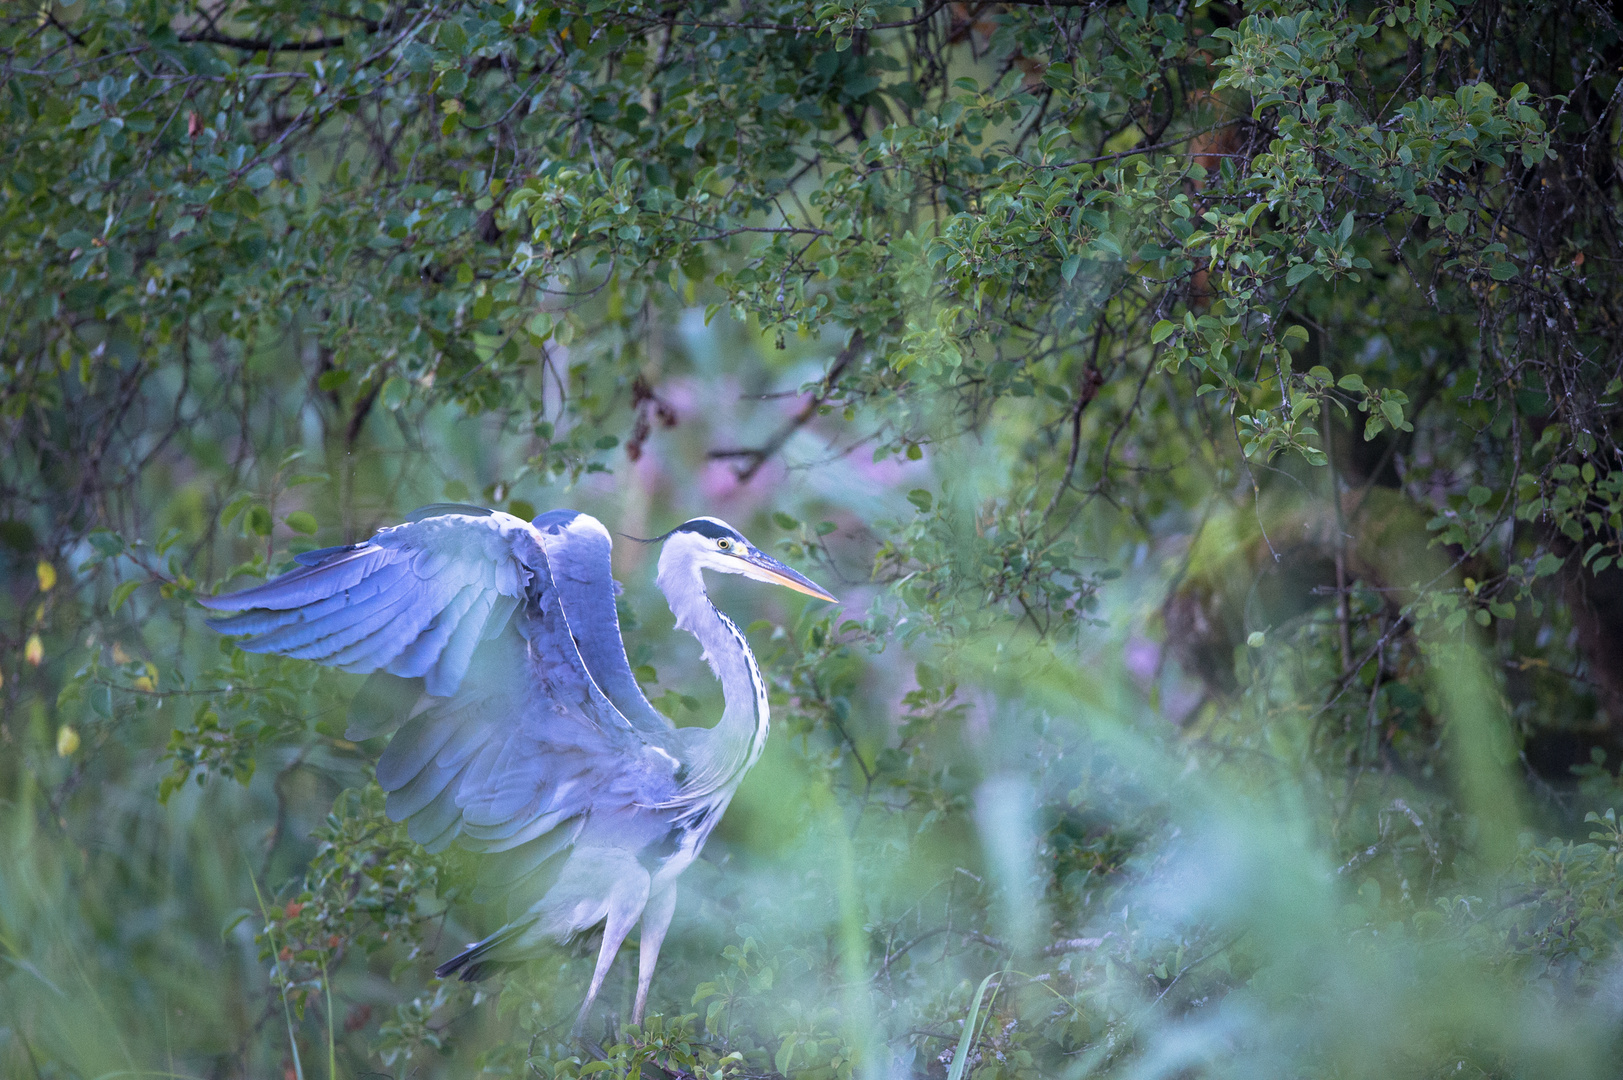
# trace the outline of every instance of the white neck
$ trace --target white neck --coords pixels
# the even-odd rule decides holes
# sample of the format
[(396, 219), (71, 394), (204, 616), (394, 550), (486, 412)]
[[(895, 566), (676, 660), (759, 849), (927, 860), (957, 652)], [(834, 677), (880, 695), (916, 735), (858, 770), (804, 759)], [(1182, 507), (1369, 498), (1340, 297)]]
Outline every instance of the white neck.
[(760, 757), (770, 724), (765, 684), (741, 630), (709, 601), (699, 565), (672, 552), (669, 546), (661, 557), (656, 581), (676, 618), (676, 627), (695, 635), (704, 649), (703, 655), (722, 684), (725, 707), (720, 721), (701, 738), (690, 763), (691, 771), (684, 788), (711, 791), (735, 781)]

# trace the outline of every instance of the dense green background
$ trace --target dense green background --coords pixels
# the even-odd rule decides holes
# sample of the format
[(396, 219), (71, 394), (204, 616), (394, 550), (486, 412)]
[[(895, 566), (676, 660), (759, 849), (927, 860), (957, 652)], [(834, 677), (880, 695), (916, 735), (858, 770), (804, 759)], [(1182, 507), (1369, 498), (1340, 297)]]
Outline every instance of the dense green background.
[[(0, 9), (0, 897), (0, 1071), (7, 1077), (525, 1076), (894, 1077), (1617, 1076), (1623, 978), (1618, 762), (1623, 754), (1623, 275), (1619, 10), (1567, 0), (941, 3), (626, 3), (91, 0)], [(774, 686), (771, 746), (687, 882), (644, 1031), (627, 1028), (629, 956), (606, 988), (595, 1027), (607, 1065), (566, 1039), (595, 945), (587, 940), (477, 989), (432, 979), (433, 964), (501, 920), (460, 855), (428, 856), (385, 818), (368, 770), (379, 748), (341, 739), (355, 677), (241, 653), (204, 628), (192, 596), (272, 574), (300, 550), (350, 540), (444, 498), (531, 512), (573, 505), (634, 536), (714, 512), (836, 591), (836, 609), (728, 580), (715, 595), (747, 630)], [(709, 722), (720, 696), (652, 587), (652, 550), (618, 542), (623, 621), (640, 680), (678, 724)]]

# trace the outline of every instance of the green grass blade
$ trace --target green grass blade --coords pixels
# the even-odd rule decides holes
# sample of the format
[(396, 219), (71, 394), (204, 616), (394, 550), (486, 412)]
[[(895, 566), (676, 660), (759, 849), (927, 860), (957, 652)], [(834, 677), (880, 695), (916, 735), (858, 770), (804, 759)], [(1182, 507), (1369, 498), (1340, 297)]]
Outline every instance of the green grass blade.
[[(304, 1076), (296, 1039), (296, 1035), (286, 994), (285, 986), (282, 986), (281, 993), (285, 1023), (289, 1038), (292, 1061), (296, 1080), (304, 1080)], [(272, 922), (256, 879), (250, 872), (250, 880), (263, 918), (268, 926)], [(273, 932), (271, 938), (271, 946), (275, 950), (275, 940)], [(275, 962), (280, 965), (279, 959)]]
[(970, 1050), (974, 1044), (978, 1026), (981, 1001), (990, 983), (1003, 972), (996, 970), (984, 978), (974, 994), (961, 1037), (948, 1073), (947, 1080), (962, 1080)]

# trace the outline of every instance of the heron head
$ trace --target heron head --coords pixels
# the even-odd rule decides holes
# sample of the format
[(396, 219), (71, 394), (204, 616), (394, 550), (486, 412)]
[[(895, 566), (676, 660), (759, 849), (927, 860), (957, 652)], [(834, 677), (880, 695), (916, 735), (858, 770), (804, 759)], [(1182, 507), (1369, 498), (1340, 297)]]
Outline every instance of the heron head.
[(698, 517), (683, 523), (666, 535), (660, 559), (661, 573), (665, 572), (668, 561), (673, 567), (679, 562), (696, 570), (705, 569), (744, 576), (754, 580), (775, 584), (827, 601), (836, 600), (827, 591), (782, 562), (763, 553), (734, 528), (716, 518)]

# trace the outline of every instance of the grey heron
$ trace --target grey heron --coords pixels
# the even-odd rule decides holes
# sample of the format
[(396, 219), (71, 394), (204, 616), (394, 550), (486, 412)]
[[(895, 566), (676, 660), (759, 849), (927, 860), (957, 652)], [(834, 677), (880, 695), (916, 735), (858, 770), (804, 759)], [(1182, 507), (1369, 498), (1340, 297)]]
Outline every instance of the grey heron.
[(677, 728), (651, 705), (631, 672), (617, 618), (609, 532), (594, 517), (568, 510), (554, 510), (529, 521), (489, 509), (443, 504), (425, 508), (363, 542), (300, 554), (297, 567), (254, 588), (199, 599), (213, 611), (235, 613), (209, 622), (246, 650), (309, 659), (350, 672), (375, 673), (356, 700), (360, 703), (375, 682), (394, 683), (396, 707), (353, 707), (348, 737), (358, 741), (394, 732), (375, 769), (392, 819), (406, 821), (411, 838), (436, 851), (453, 842), (487, 853), (481, 883), (537, 899), (504, 927), (440, 965), (435, 974), (473, 980), (536, 955), (547, 940), (563, 941), (602, 923), (603, 941), (574, 1032), (579, 1033), (623, 941), (640, 919), (639, 970), (632, 1022), (641, 1023), (658, 954), (674, 912), (676, 880), (695, 858), (764, 746), (768, 728), (767, 688), (744, 636), (707, 596), (702, 570), (738, 574), (831, 601), (832, 595), (713, 517), (693, 518), (663, 536), (656, 580), (681, 628), (696, 637), (724, 692), (724, 713), (713, 728)]

